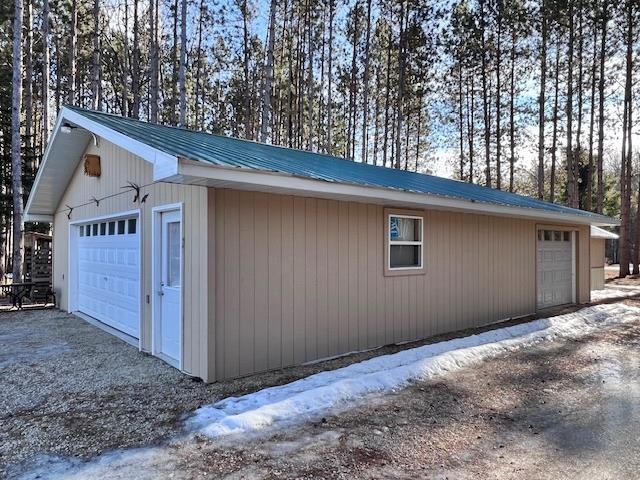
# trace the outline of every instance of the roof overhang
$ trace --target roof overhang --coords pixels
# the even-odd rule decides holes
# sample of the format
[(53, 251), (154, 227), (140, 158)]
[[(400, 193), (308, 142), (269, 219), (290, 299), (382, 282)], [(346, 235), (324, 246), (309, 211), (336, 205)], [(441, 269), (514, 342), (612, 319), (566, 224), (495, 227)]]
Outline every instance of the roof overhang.
[(610, 239), (618, 239), (619, 237), (618, 235), (614, 233), (599, 227), (591, 225), (591, 237), (593, 238)]
[[(176, 157), (112, 129), (68, 108), (63, 108), (59, 115), (25, 208), (25, 221), (51, 222), (66, 189), (90, 141), (98, 142), (102, 138), (153, 164), (153, 181), (159, 181), (222, 188), (229, 188), (354, 201), (384, 205), (459, 211), (499, 216), (516, 217), (556, 223), (604, 226), (619, 225), (617, 220), (601, 215), (584, 215), (466, 200), (453, 197), (421, 193), (389, 188), (317, 180), (288, 174), (263, 171), (253, 169), (227, 167)], [(73, 127), (63, 131), (63, 126)]]
[(63, 108), (58, 116), (25, 208), (25, 221), (52, 222), (55, 212), (70, 181), (90, 142), (98, 143), (100, 138), (115, 144), (153, 164), (154, 181), (177, 174), (178, 162), (177, 157), (170, 155), (120, 133), (67, 108)]
[(314, 197), (371, 203), (375, 204), (457, 211), (500, 216), (516, 217), (556, 223), (594, 225), (618, 225), (617, 220), (601, 215), (594, 216), (572, 215), (522, 207), (515, 207), (405, 191), (392, 189), (348, 184), (303, 178), (279, 173), (261, 172), (252, 169), (230, 168), (207, 164), (180, 158), (177, 174), (163, 180), (169, 182), (205, 186), (219, 188), (229, 188), (285, 194), (313, 196)]

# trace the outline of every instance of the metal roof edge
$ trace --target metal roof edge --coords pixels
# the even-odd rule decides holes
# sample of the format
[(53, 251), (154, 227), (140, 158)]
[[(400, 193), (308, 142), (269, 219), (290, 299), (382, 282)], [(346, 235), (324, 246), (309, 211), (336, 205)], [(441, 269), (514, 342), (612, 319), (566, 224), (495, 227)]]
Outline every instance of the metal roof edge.
[(392, 202), (439, 208), (497, 215), (522, 217), (575, 224), (611, 226), (620, 224), (616, 219), (597, 214), (568, 214), (527, 207), (522, 207), (448, 197), (424, 193), (412, 192), (404, 190), (338, 182), (332, 182), (277, 172), (271, 172), (210, 164), (181, 158), (179, 163), (178, 175), (163, 179), (170, 182), (183, 183), (183, 179), (194, 178), (211, 180), (211, 186), (226, 184), (245, 185), (302, 193), (315, 193), (323, 196), (356, 197), (376, 203), (375, 201)]

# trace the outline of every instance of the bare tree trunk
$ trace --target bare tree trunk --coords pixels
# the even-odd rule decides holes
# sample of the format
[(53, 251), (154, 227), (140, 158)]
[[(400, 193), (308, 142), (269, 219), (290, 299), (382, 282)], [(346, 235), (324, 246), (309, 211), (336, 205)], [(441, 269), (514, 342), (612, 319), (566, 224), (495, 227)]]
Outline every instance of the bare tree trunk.
[(332, 89), (332, 84), (333, 74), (332, 70), (333, 52), (333, 37), (335, 5), (335, 0), (329, 0), (329, 26), (328, 71), (327, 108), (327, 142), (325, 150), (327, 154), (332, 155), (332, 108), (333, 104)]
[(363, 110), (362, 153), (361, 155), (363, 163), (368, 163), (368, 145), (369, 141), (368, 136), (368, 106), (370, 59), (370, 46), (371, 24), (371, 12), (372, 0), (367, 0), (367, 15), (366, 26), (365, 49), (363, 84)]
[(404, 114), (404, 105), (405, 75), (406, 65), (406, 34), (407, 22), (405, 18), (405, 8), (407, 12), (406, 16), (408, 20), (408, 5), (405, 5), (405, 0), (400, 0), (400, 20), (399, 39), (398, 58), (399, 70), (397, 94), (396, 109), (396, 126), (395, 161), (395, 168), (399, 169), (401, 165), (401, 144)]
[[(473, 72), (467, 74), (467, 90), (466, 94), (467, 98), (467, 125), (468, 147), (469, 152), (468, 156), (469, 160), (469, 168), (468, 183), (474, 183), (474, 152), (475, 130), (475, 90)], [(469, 83), (471, 83), (471, 88), (469, 88)]]
[(187, 29), (186, 25), (187, 21), (187, 0), (181, 0), (181, 34), (179, 68), (179, 87), (180, 95), (179, 118), (179, 126), (186, 127), (186, 62), (187, 40)]
[(551, 164), (550, 181), (549, 201), (553, 203), (555, 200), (555, 194), (556, 174), (558, 139), (558, 124), (559, 102), (559, 77), (560, 55), (560, 39), (558, 35), (558, 39), (556, 43), (556, 52), (554, 76), (555, 80), (554, 85), (553, 125), (552, 132)]
[(49, 0), (43, 0), (42, 25), (42, 41), (43, 45), (42, 70), (42, 144), (48, 143), (50, 128), (50, 60), (49, 27), (50, 17), (49, 4)]
[(94, 110), (101, 110), (100, 81), (100, 0), (94, 0), (93, 9), (93, 47), (92, 70), (92, 100), (91, 105)]
[(626, 74), (624, 102), (622, 151), (621, 160), (622, 165), (620, 182), (621, 190), (621, 216), (619, 250), (620, 268), (620, 277), (629, 276), (629, 263), (631, 259), (631, 240), (630, 193), (632, 170), (632, 138), (631, 129), (633, 121), (632, 110), (632, 85), (633, 63), (633, 0), (627, 0), (625, 7), (627, 11), (627, 20), (625, 40), (626, 44)]
[(309, 125), (307, 136), (307, 148), (309, 151), (313, 151), (313, 136), (315, 91), (314, 86), (314, 58), (315, 54), (314, 43), (312, 36), (312, 25), (313, 21), (311, 7), (308, 2), (307, 44), (308, 48), (308, 60), (307, 81), (306, 92), (308, 125)]
[(277, 0), (271, 0), (270, 5), (270, 15), (268, 35), (267, 52), (265, 69), (264, 74), (263, 99), (262, 104), (261, 125), (260, 142), (272, 142), (271, 134), (272, 126), (272, 118), (271, 120), (272, 110), (271, 95), (273, 80), (273, 53), (275, 41), (275, 26), (276, 18)]
[[(173, 5), (171, 6), (173, 17), (173, 28), (172, 32), (173, 42), (171, 52), (171, 63), (172, 67), (171, 84), (171, 95), (170, 122), (174, 126), (177, 122), (177, 110), (179, 101), (178, 99), (179, 93), (178, 89), (179, 81), (179, 66), (178, 43), (178, 16), (179, 0), (174, 0)], [(159, 76), (161, 72), (159, 68)]]
[(608, 0), (605, 0), (602, 5), (603, 6), (601, 24), (600, 64), (598, 92), (599, 90), (598, 139), (597, 178), (598, 182), (596, 200), (596, 210), (599, 214), (603, 212), (604, 196), (603, 161), (604, 149), (604, 124), (605, 118), (604, 113), (605, 91), (605, 69), (606, 49), (608, 14)]
[(23, 196), (21, 150), (20, 125), (20, 118), (22, 103), (22, 38), (23, 16), (23, 0), (14, 0), (13, 48), (12, 79), (12, 108), (11, 131), (11, 152), (13, 219), (12, 226), (13, 247), (12, 252), (12, 262), (13, 282), (20, 282), (22, 278), (23, 238)]
[(573, 148), (573, 82), (574, 28), (573, 0), (569, 0), (568, 12), (569, 32), (567, 62), (567, 94), (566, 105), (567, 127), (566, 137), (567, 173), (567, 196), (569, 206), (577, 208), (578, 204), (577, 191), (577, 179)]
[(392, 32), (390, 28), (387, 41), (386, 77), (385, 93), (384, 114), (384, 124), (383, 147), (383, 166), (387, 167), (388, 144), (389, 130), (389, 119), (390, 97), (390, 90), (391, 86), (390, 83), (391, 61), (392, 37)]
[(129, 116), (129, 99), (128, 80), (130, 72), (129, 49), (129, 19), (128, 0), (124, 0), (124, 32), (123, 51), (122, 84), (122, 106), (121, 108), (122, 116)]
[(139, 115), (141, 99), (140, 76), (140, 57), (139, 34), (138, 7), (139, 0), (133, 0), (134, 8), (133, 33), (133, 43), (131, 72), (132, 88), (132, 111), (131, 113), (134, 118), (138, 119)]
[(25, 120), (25, 165), (28, 165), (27, 174), (32, 176), (35, 172), (34, 155), (33, 120), (34, 120), (33, 111), (33, 30), (32, 25), (33, 21), (32, 8), (32, 0), (27, 0), (26, 4), (25, 21), (26, 25), (25, 58), (24, 100)]
[[(576, 149), (578, 156), (573, 158), (576, 165), (576, 173), (578, 173), (579, 162), (582, 154), (581, 149), (581, 140), (583, 116), (583, 52), (584, 48), (583, 29), (583, 4), (582, 0), (579, 0), (578, 5), (578, 51), (577, 55), (578, 67), (578, 79), (577, 83), (578, 95), (578, 113), (576, 135)], [(577, 182), (575, 187), (578, 204), (579, 202), (579, 194)]]
[(464, 181), (465, 156), (464, 155), (464, 123), (463, 100), (463, 85), (462, 54), (460, 48), (458, 51), (458, 104), (459, 138), (459, 178)]
[(380, 71), (378, 67), (375, 74), (376, 78), (376, 88), (375, 103), (374, 124), (375, 122), (374, 131), (373, 160), (372, 164), (378, 166), (379, 133), (380, 127), (380, 107), (381, 109), (380, 100), (380, 93), (381, 89), (380, 78)]
[(78, 53), (77, 50), (77, 19), (78, 15), (77, 4), (77, 0), (72, 0), (71, 5), (71, 14), (70, 37), (69, 59), (68, 96), (68, 102), (71, 106), (75, 104), (76, 80), (76, 65)]
[[(516, 48), (516, 32), (515, 27), (512, 27), (511, 37), (510, 68), (510, 148), (509, 171), (509, 191), (513, 193), (514, 189), (515, 165), (516, 160), (515, 155), (515, 98), (516, 94), (515, 89), (515, 70)], [(542, 109), (543, 124), (544, 122), (544, 96), (540, 105)], [(542, 176), (542, 181), (544, 181), (544, 165), (543, 163)], [(542, 127), (542, 135), (544, 136), (544, 124)], [(542, 148), (544, 148), (544, 137), (543, 140)], [(546, 52), (545, 54), (545, 64), (546, 62)], [(540, 180), (538, 183), (538, 188), (540, 185)], [(538, 173), (540, 176), (540, 171)]]
[(202, 83), (201, 79), (202, 73), (202, 40), (203, 20), (205, 8), (204, 0), (201, 0), (199, 9), (198, 32), (197, 57), (196, 75), (195, 82), (196, 81), (194, 99), (194, 125), (196, 129), (204, 130), (203, 122), (204, 118), (204, 104), (202, 110), (202, 121), (200, 117), (200, 91)]
[(486, 40), (485, 0), (480, 0), (480, 14), (481, 44), (481, 72), (482, 84), (483, 106), (484, 128), (485, 158), (485, 183), (487, 187), (492, 187), (491, 174), (490, 151), (490, 130), (489, 107), (487, 79), (488, 74), (487, 69), (487, 61), (486, 57), (487, 53)]
[(547, 14), (545, 0), (542, 0), (540, 12), (542, 19), (541, 46), (540, 63), (540, 84), (539, 103), (538, 107), (539, 111), (538, 157), (538, 199), (544, 199), (544, 183), (545, 177), (544, 168), (545, 146), (545, 106), (546, 108), (545, 96), (547, 69)]
[(598, 31), (596, 23), (594, 22), (593, 52), (592, 57), (591, 80), (590, 112), (589, 125), (589, 141), (588, 162), (587, 181), (586, 204), (585, 209), (592, 212), (593, 206), (593, 180), (594, 158), (594, 135), (595, 113), (596, 80), (597, 76), (597, 44), (597, 35)]
[(249, 54), (249, 42), (248, 19), (248, 11), (247, 0), (243, 0), (242, 6), (243, 28), (243, 66), (245, 87), (244, 102), (244, 136), (248, 139), (252, 138), (250, 119), (251, 100), (250, 96), (251, 88), (249, 74), (249, 63), (250, 59)]
[(359, 20), (359, 1), (357, 0), (353, 9), (354, 15), (353, 22), (352, 53), (349, 92), (349, 108), (347, 142), (347, 158), (354, 160), (352, 152), (354, 148), (355, 131), (356, 127), (355, 123), (356, 115), (356, 101), (357, 89), (356, 85), (357, 77), (356, 73), (357, 63), (357, 56)]
[(501, 88), (502, 88), (500, 76), (501, 64), (501, 54), (502, 48), (501, 44), (502, 22), (502, 5), (500, 0), (498, 1), (497, 24), (497, 38), (495, 47), (496, 53), (496, 187), (499, 191), (502, 187), (501, 160)]
[(150, 78), (149, 82), (150, 86), (150, 120), (153, 124), (158, 122), (158, 106), (159, 100), (158, 81), (159, 69), (158, 46), (158, 7), (157, 0), (150, 0), (150, 72)]

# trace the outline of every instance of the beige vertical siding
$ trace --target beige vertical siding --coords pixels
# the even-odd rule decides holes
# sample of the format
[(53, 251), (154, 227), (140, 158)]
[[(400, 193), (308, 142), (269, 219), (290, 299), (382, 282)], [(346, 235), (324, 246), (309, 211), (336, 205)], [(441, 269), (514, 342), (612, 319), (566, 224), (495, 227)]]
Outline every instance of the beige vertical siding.
[(604, 267), (605, 261), (605, 239), (601, 238), (591, 238), (590, 265), (592, 267)]
[(590, 242), (591, 246), (590, 256), (591, 276), (591, 290), (599, 290), (604, 288), (605, 278), (604, 274), (605, 256), (605, 239), (599, 238), (591, 238)]
[[(74, 208), (70, 221), (86, 219), (137, 209), (141, 209), (140, 228), (142, 247), (142, 292), (142, 322), (141, 337), (143, 349), (149, 351), (151, 347), (151, 305), (146, 302), (147, 294), (151, 299), (153, 294), (151, 274), (151, 236), (152, 208), (160, 205), (183, 202), (184, 206), (184, 228), (185, 232), (184, 259), (185, 266), (184, 293), (183, 369), (187, 372), (206, 379), (210, 379), (208, 368), (209, 337), (207, 320), (208, 308), (207, 288), (208, 276), (207, 259), (209, 251), (207, 236), (207, 189), (203, 187), (157, 183), (153, 185), (152, 167), (149, 163), (102, 139), (98, 147), (90, 146), (87, 152), (101, 155), (102, 176), (98, 179), (84, 175), (82, 163), (77, 169), (63, 197), (54, 220), (54, 284), (61, 308), (68, 309), (68, 241), (69, 225), (65, 205), (75, 206), (89, 202), (92, 197), (103, 198), (112, 195), (116, 196), (101, 201), (99, 206), (92, 204)], [(144, 204), (133, 203), (133, 193), (123, 193), (122, 187), (130, 181), (143, 186), (142, 195), (150, 194)]]
[[(215, 357), (210, 358), (216, 379), (229, 378), (396, 342), (401, 342), (480, 325), (535, 312), (535, 221), (427, 210), (425, 214), (425, 275), (383, 276), (384, 220), (383, 206), (221, 189), (209, 192), (210, 235), (214, 235), (215, 262), (210, 283), (216, 286), (210, 310), (215, 317)], [(585, 276), (588, 288), (589, 266), (587, 261)]]

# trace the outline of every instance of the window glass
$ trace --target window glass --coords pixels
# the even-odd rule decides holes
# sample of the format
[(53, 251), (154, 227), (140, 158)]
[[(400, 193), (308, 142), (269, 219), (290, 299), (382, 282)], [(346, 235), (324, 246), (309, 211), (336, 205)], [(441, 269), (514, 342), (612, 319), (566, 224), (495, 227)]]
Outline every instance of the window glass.
[(125, 233), (125, 220), (119, 220), (117, 226), (117, 233), (120, 235)]
[(100, 235), (105, 235), (106, 233), (106, 223), (101, 223), (100, 226)]
[(544, 233), (544, 239), (545, 241), (549, 241), (552, 240), (552, 232), (549, 230), (545, 230)]
[(423, 234), (423, 219), (418, 217), (414, 217), (398, 215), (389, 215), (389, 269), (412, 269), (421, 268), (423, 264), (422, 252), (423, 246), (422, 240)]
[(79, 236), (84, 236), (84, 226), (80, 226), (79, 229)]
[(543, 232), (542, 230), (538, 230), (538, 240), (542, 241), (543, 239)]
[(85, 235), (87, 236), (91, 236), (91, 225), (86, 225), (84, 226), (85, 230)]
[(554, 231), (554, 240), (557, 241), (561, 241), (562, 239), (562, 232), (558, 231)]
[(134, 218), (128, 220), (128, 234), (135, 234), (136, 232), (136, 219)]
[(391, 268), (404, 268), (419, 267), (421, 264), (421, 245), (390, 245), (390, 264)]
[(98, 234), (98, 224), (96, 223), (97, 224), (93, 224), (92, 228), (93, 232), (92, 231), (93, 236), (97, 236)]
[(421, 241), (421, 219), (397, 217), (392, 215), (390, 218), (390, 226), (389, 230), (390, 236), (390, 240), (395, 241)]
[(564, 237), (563, 238), (564, 241), (570, 241), (570, 232), (566, 231), (564, 232), (563, 233)]
[(114, 235), (115, 233), (115, 221), (112, 221), (108, 223), (108, 235)]
[(174, 287), (180, 286), (180, 222), (171, 222), (167, 224), (167, 263), (168, 261), (167, 270), (167, 286)]

